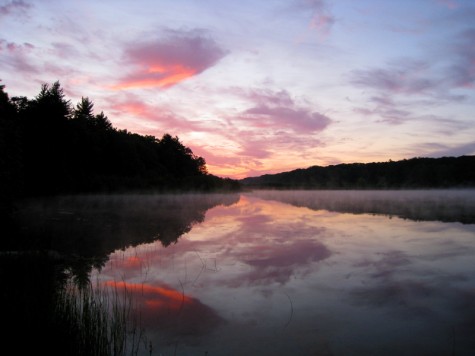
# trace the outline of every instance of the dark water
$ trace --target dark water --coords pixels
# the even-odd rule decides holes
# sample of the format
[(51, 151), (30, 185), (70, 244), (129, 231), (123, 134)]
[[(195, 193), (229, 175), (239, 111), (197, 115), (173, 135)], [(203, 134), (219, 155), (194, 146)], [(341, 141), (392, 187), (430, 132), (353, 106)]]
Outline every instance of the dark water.
[(261, 191), (236, 195), (202, 195), (62, 198), (30, 205), (20, 217), (28, 235), (48, 235), (49, 242), (59, 253), (80, 256), (89, 263), (77, 268), (78, 275), (89, 276), (94, 283), (126, 290), (145, 331), (142, 355), (215, 355), (475, 355), (475, 199), (475, 191), (281, 191)]

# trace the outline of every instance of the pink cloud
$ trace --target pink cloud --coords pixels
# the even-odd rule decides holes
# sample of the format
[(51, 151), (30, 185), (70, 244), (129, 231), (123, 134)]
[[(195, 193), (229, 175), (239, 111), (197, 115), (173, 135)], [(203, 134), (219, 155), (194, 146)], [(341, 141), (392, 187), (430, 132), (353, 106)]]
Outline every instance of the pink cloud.
[(226, 51), (219, 47), (213, 39), (204, 36), (199, 33), (173, 31), (169, 31), (167, 37), (158, 40), (135, 43), (128, 46), (125, 51), (125, 55), (127, 59), (127, 65), (131, 65), (137, 68), (132, 73), (119, 80), (118, 84), (113, 87), (116, 89), (146, 87), (153, 87), (168, 88), (189, 78), (197, 75), (216, 64), (220, 59), (226, 55)]
[(254, 102), (254, 106), (246, 110), (241, 114), (240, 119), (244, 121), (249, 125), (256, 128), (266, 128), (274, 130), (283, 129), (289, 129), (294, 132), (299, 133), (305, 133), (321, 131), (327, 127), (331, 122), (330, 118), (320, 113), (312, 111), (310, 108), (298, 105), (290, 96), (287, 91), (272, 92), (268, 90), (260, 92), (256, 90), (247, 96)]
[[(268, 240), (260, 244), (255, 241), (250, 240), (252, 247), (241, 246), (233, 252), (233, 250), (228, 250), (228, 254), (237, 260), (251, 267), (251, 269), (237, 278), (231, 279), (227, 282), (229, 286), (236, 287), (244, 285), (266, 285), (270, 283), (276, 283), (285, 284), (289, 281), (291, 277), (297, 274), (305, 274), (311, 264), (320, 262), (328, 258), (332, 255), (332, 251), (321, 242), (313, 238), (300, 238), (289, 242), (288, 237), (289, 232), (288, 227), (284, 227), (279, 224), (276, 227), (274, 220), (264, 215), (256, 215), (251, 219), (241, 220), (244, 224), (241, 228), (244, 234), (251, 230), (249, 236), (256, 236), (256, 231), (276, 237), (270, 244)], [(318, 235), (323, 231), (318, 228), (309, 228), (308, 231), (304, 231), (301, 235)], [(240, 237), (240, 242), (245, 242), (246, 238)]]
[(243, 143), (241, 151), (239, 153), (240, 156), (249, 157), (260, 159), (267, 158), (271, 156), (271, 154), (268, 149), (270, 145), (268, 140), (249, 140)]
[[(135, 125), (155, 123), (155, 125), (164, 131), (162, 133), (168, 132), (174, 135), (179, 135), (184, 132), (194, 131), (198, 131), (202, 130), (200, 122), (195, 121), (191, 121), (174, 113), (171, 109), (165, 106), (149, 104), (141, 100), (139, 97), (128, 95), (127, 98), (114, 97), (109, 99), (107, 104), (111, 108), (105, 112), (110, 112), (112, 118), (119, 116), (130, 120), (128, 127), (130, 129)], [(157, 135), (157, 132), (146, 132), (146, 134), (152, 134)]]
[(4, 58), (5, 63), (11, 67), (12, 67), (14, 71), (32, 73), (36, 73), (40, 70), (29, 61), (28, 57), (35, 48), (32, 44), (26, 42), (22, 44), (18, 44), (13, 42), (8, 42), (4, 39), (0, 39), (0, 52)]
[(301, 109), (281, 107), (257, 106), (245, 111), (246, 121), (252, 122), (252, 125), (259, 128), (274, 127), (277, 125), (281, 128), (289, 128), (297, 132), (320, 131), (324, 129), (331, 121), (327, 116), (316, 112), (311, 112), (307, 109)]
[(32, 5), (22, 0), (14, 0), (9, 2), (4, 5), (0, 6), (0, 15), (5, 15), (3, 16), (9, 15), (15, 13), (22, 13), (29, 9)]
[(312, 12), (312, 17), (309, 24), (309, 29), (316, 30), (319, 35), (325, 37), (330, 33), (331, 29), (335, 22), (335, 18), (331, 13), (325, 0), (304, 0), (300, 2), (299, 7), (304, 10)]
[(316, 13), (313, 17), (310, 23), (310, 28), (313, 29), (317, 30), (319, 34), (325, 35), (325, 36), (329, 34), (330, 30), (333, 25), (335, 21), (335, 19), (331, 15), (323, 13)]
[(195, 146), (190, 145), (194, 153), (206, 159), (207, 164), (216, 165), (225, 168), (232, 168), (241, 163), (241, 158), (237, 156), (232, 156), (221, 154), (219, 154), (219, 151), (214, 151), (201, 147), (203, 146), (199, 146), (193, 147)]

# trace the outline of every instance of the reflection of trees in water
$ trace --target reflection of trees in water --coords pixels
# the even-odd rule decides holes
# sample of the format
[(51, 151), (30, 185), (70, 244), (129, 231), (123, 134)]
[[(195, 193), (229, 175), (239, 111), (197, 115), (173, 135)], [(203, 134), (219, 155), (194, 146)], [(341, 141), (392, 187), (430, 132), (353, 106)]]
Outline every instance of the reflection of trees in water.
[(98, 267), (104, 264), (108, 255), (115, 250), (159, 240), (165, 246), (176, 243), (180, 236), (190, 231), (193, 225), (204, 221), (206, 211), (218, 205), (230, 205), (238, 201), (239, 194), (165, 194), (163, 195), (127, 195), (63, 197), (29, 201), (22, 206), (16, 215), (16, 222), (20, 226), (19, 241), (27, 241), (27, 245), (42, 249), (54, 250), (65, 256), (71, 256), (68, 266), (78, 278), (86, 277), (91, 267)]
[(428, 221), (459, 222), (469, 224), (475, 223), (475, 190), (436, 190), (418, 191), (414, 190), (388, 191), (356, 191), (352, 190), (342, 191), (297, 191), (259, 190), (252, 193), (256, 197), (269, 200), (274, 200), (300, 207), (304, 207), (314, 210), (325, 210), (357, 214), (379, 214), (391, 216), (396, 216), (417, 221)]
[[(24, 203), (17, 212), (14, 221), (18, 228), (10, 230), (7, 242), (1, 248), (16, 252), (0, 252), (0, 276), (5, 285), (6, 292), (0, 294), (0, 301), (7, 310), (3, 318), (8, 328), (5, 338), (32, 354), (37, 349), (46, 349), (64, 351), (75, 344), (61, 333), (75, 332), (56, 322), (55, 313), (57, 298), (69, 275), (80, 286), (89, 286), (89, 275), (92, 267), (103, 267), (111, 251), (157, 240), (165, 246), (178, 242), (179, 237), (192, 229), (193, 225), (204, 221), (206, 211), (218, 205), (230, 205), (238, 201), (239, 194), (184, 194), (183, 195), (66, 197), (34, 200)], [(194, 330), (203, 325), (202, 321), (205, 317), (213, 321), (208, 327), (213, 327), (221, 321), (210, 308), (191, 298), (181, 314), (182, 324), (167, 326), (182, 327), (183, 322)], [(28, 340), (27, 348), (21, 346), (26, 336)]]

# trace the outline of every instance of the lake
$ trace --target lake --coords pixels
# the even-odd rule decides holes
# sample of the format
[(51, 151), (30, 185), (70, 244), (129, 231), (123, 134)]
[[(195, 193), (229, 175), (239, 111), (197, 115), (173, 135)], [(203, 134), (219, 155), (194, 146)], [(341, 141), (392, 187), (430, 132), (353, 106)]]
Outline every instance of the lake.
[(257, 191), (238, 194), (206, 194), (63, 197), (34, 202), (23, 209), (18, 218), (28, 234), (47, 234), (51, 246), (60, 253), (83, 256), (88, 261), (87, 267), (77, 267), (76, 275), (90, 279), (95, 286), (111, 286), (120, 291), (126, 291), (144, 331), (140, 355), (240, 355), (475, 355), (475, 190), (435, 190), (430, 191)]

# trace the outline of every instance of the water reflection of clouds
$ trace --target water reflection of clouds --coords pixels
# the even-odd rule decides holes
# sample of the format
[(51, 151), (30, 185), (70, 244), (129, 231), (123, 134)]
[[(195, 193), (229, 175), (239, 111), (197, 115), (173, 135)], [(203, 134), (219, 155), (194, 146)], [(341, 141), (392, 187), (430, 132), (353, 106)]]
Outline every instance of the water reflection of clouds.
[[(304, 214), (289, 205), (278, 203), (270, 204), (261, 200), (253, 201), (245, 198), (237, 204), (229, 206), (222, 206), (208, 211), (205, 223), (195, 226), (191, 232), (182, 236), (178, 244), (163, 248), (156, 243), (142, 246), (125, 252), (119, 251), (111, 257), (109, 265), (115, 265), (115, 270), (109, 273), (117, 278), (124, 277), (130, 280), (140, 281), (145, 271), (147, 281), (152, 282), (156, 278), (161, 278), (176, 286), (177, 282), (182, 283), (185, 289), (194, 292), (198, 288), (213, 288), (216, 292), (224, 287), (235, 289), (250, 286), (258, 288), (260, 293), (269, 295), (273, 293), (268, 287), (276, 284), (285, 285), (294, 277), (304, 278), (307, 274), (316, 272), (316, 264), (332, 256), (331, 250), (322, 242), (326, 237), (326, 229), (321, 226), (321, 222), (310, 216), (319, 214), (311, 211)], [(301, 223), (304, 218), (307, 223)]]
[(175, 336), (182, 335), (198, 337), (208, 333), (213, 329), (217, 327), (225, 321), (212, 309), (203, 303), (198, 299), (185, 295), (184, 291), (177, 290), (164, 283), (154, 282), (153, 284), (139, 283), (133, 283), (122, 281), (105, 281), (104, 285), (114, 288), (119, 293), (127, 293), (132, 308), (136, 315), (141, 321), (141, 325), (149, 330), (160, 330), (160, 332), (172, 333)]
[(290, 243), (273, 245), (259, 248), (250, 247), (240, 249), (239, 251), (232, 253), (232, 257), (252, 267), (247, 273), (230, 280), (226, 284), (233, 287), (239, 287), (243, 285), (267, 285), (273, 283), (285, 284), (294, 275), (298, 273), (301, 275), (311, 272), (305, 267), (314, 262), (318, 262), (327, 258), (331, 255), (330, 250), (324, 245), (317, 241), (311, 240), (297, 240)]
[(425, 283), (420, 281), (410, 280), (397, 281), (390, 279), (385, 279), (382, 283), (370, 286), (360, 287), (354, 288), (350, 293), (350, 297), (352, 302), (358, 305), (365, 305), (373, 307), (387, 307), (389, 311), (403, 318), (412, 317), (423, 316), (433, 313), (433, 302), (429, 300), (437, 291), (434, 287)]
[(387, 277), (395, 273), (398, 267), (405, 266), (411, 263), (409, 258), (404, 252), (400, 251), (389, 251), (376, 254), (382, 257), (376, 260), (365, 259), (354, 264), (354, 267), (371, 267), (369, 275), (376, 278)]
[[(280, 331), (289, 323), (290, 309), (293, 313), (290, 325), (281, 336), (282, 346), (293, 344), (288, 338), (301, 339), (308, 346), (312, 337), (328, 341), (328, 349), (346, 352), (352, 344), (357, 350), (374, 351), (368, 342), (378, 345), (397, 343), (404, 352), (411, 343), (437, 351), (430, 338), (442, 339), (454, 328), (465, 328), (459, 335), (468, 338), (469, 331), (475, 331), (475, 303), (472, 299), (475, 277), (470, 274), (475, 247), (473, 226), (457, 223), (421, 222), (368, 214), (353, 215), (311, 209), (248, 196), (233, 205), (216, 207), (206, 212), (206, 220), (181, 237), (177, 243), (164, 249), (159, 243), (146, 245), (122, 252), (122, 263), (117, 253), (115, 260), (117, 270), (131, 280), (143, 280), (152, 285), (165, 285), (196, 300), (197, 310), (207, 310), (199, 317), (215, 320), (215, 316), (227, 320), (226, 327), (213, 329), (225, 340), (234, 340), (236, 331), (245, 327), (256, 342), (270, 335), (266, 328), (279, 326)], [(346, 349), (333, 342), (335, 338), (343, 338)], [(382, 335), (381, 340), (363, 339), (369, 335)], [(414, 335), (420, 335), (420, 340), (414, 341)], [(440, 341), (445, 348), (447, 343)]]

